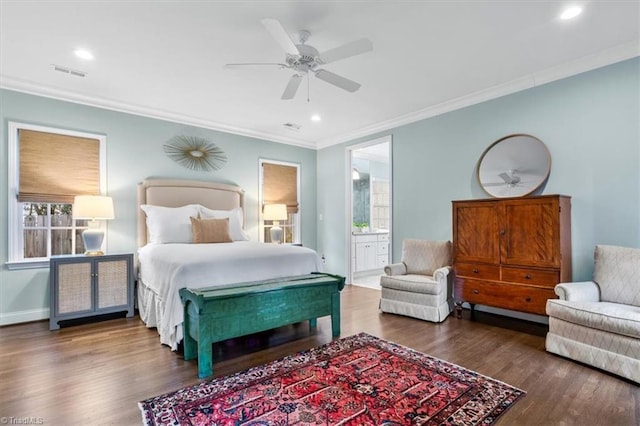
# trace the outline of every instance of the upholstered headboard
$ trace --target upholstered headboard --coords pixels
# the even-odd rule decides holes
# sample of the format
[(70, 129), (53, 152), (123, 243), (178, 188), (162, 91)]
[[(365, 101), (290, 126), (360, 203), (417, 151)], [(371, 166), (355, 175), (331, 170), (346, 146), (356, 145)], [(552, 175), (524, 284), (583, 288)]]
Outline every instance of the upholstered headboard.
[(239, 187), (232, 185), (214, 182), (172, 179), (147, 179), (138, 184), (137, 195), (137, 237), (138, 247), (146, 246), (148, 236), (146, 222), (146, 217), (140, 206), (146, 204), (168, 207), (178, 207), (189, 204), (199, 204), (210, 209), (219, 210), (228, 210), (239, 207), (243, 209), (244, 215), (244, 191)]

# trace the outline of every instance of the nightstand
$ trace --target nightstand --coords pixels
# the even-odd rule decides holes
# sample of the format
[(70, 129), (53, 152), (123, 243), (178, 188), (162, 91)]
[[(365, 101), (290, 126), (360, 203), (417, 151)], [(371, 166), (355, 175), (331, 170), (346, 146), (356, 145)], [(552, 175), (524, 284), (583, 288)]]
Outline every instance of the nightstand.
[(93, 256), (77, 255), (55, 256), (50, 257), (50, 330), (60, 329), (59, 321), (88, 317), (111, 313), (127, 311), (127, 317), (132, 317), (134, 313), (134, 289), (133, 254), (115, 254), (111, 255)]

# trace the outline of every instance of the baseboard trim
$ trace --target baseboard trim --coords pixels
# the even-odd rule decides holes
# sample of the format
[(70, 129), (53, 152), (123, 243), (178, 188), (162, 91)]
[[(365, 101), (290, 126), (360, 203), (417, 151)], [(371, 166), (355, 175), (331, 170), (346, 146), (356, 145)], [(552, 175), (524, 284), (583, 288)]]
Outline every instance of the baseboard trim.
[(49, 308), (44, 308), (40, 309), (36, 309), (14, 312), (6, 314), (0, 314), (0, 326), (10, 325), (47, 319), (49, 319)]

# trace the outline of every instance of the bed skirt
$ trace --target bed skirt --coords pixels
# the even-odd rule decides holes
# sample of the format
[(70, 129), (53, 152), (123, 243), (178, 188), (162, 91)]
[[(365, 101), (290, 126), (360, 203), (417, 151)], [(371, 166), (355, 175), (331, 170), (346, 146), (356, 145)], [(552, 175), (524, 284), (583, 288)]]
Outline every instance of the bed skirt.
[(183, 338), (183, 332), (182, 327), (177, 327), (176, 332), (176, 341), (172, 342), (170, 338), (163, 336), (160, 332), (158, 325), (162, 323), (162, 303), (158, 295), (141, 281), (143, 280), (138, 280), (137, 285), (137, 302), (140, 318), (148, 328), (156, 328), (160, 337), (161, 343), (170, 346), (174, 351), (177, 350), (177, 344), (181, 342)]

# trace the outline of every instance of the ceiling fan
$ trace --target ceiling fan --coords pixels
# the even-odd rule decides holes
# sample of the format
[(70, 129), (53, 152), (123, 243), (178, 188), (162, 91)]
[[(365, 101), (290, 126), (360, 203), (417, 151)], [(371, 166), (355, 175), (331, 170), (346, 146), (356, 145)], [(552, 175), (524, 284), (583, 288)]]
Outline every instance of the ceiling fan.
[(485, 186), (498, 186), (505, 185), (509, 187), (514, 187), (521, 183), (521, 177), (515, 174), (519, 171), (515, 169), (511, 169), (506, 172), (503, 172), (497, 175), (504, 181), (499, 183), (484, 183)]
[(277, 66), (283, 69), (290, 69), (294, 71), (281, 97), (284, 100), (293, 99), (304, 77), (312, 73), (319, 79), (349, 92), (354, 92), (361, 88), (361, 84), (321, 68), (320, 66), (367, 52), (373, 50), (373, 43), (367, 38), (359, 39), (321, 53), (311, 45), (306, 44), (310, 36), (309, 31), (303, 30), (299, 32), (299, 44), (295, 44), (278, 19), (266, 18), (261, 21), (274, 40), (286, 51), (285, 63), (234, 63), (226, 64), (224, 68), (232, 68), (248, 66)]

